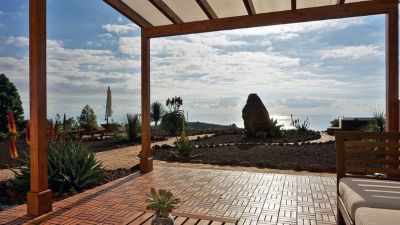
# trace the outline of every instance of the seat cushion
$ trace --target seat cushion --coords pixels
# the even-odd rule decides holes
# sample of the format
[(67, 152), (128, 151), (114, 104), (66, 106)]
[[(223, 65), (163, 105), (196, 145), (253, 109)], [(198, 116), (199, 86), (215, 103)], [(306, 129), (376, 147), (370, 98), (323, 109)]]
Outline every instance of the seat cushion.
[(393, 181), (373, 179), (363, 178), (356, 178), (346, 177), (340, 179), (339, 186), (339, 193), (343, 200), (343, 202), (352, 219), (355, 220), (355, 214), (357, 209), (361, 207), (379, 208), (386, 209), (400, 209), (400, 181)]
[(361, 207), (356, 210), (355, 219), (355, 224), (358, 225), (396, 225), (400, 224), (400, 211), (398, 210), (374, 208)]

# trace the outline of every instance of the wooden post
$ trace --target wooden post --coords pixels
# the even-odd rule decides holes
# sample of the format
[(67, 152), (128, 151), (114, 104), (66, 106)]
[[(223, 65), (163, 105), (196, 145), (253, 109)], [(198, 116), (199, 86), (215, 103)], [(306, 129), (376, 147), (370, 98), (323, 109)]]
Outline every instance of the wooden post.
[(30, 190), (27, 195), (27, 210), (29, 215), (40, 216), (52, 210), (52, 201), (51, 190), (48, 189), (47, 152), (47, 144), (46, 125), (47, 121), (46, 98), (46, 0), (29, 0), (29, 32), (30, 38), (29, 55), (29, 79), (30, 101), (30, 117), (31, 129), (30, 152), (30, 165), (31, 169)]
[[(388, 12), (386, 15), (386, 114), (387, 118), (386, 127), (387, 131), (399, 132), (399, 76), (399, 57), (398, 40), (399, 36), (398, 17), (398, 8), (397, 3), (395, 3), (396, 7)], [(388, 158), (388, 168), (398, 168), (397, 161), (398, 157), (392, 156)], [(395, 151), (399, 149), (387, 149), (390, 151)]]
[(142, 33), (141, 42), (141, 100), (142, 122), (142, 155), (140, 161), (140, 170), (143, 174), (149, 172), (153, 170), (153, 165), (151, 151), (151, 141), (150, 118), (150, 38), (146, 37), (145, 38)]
[(399, 131), (399, 91), (399, 61), (399, 57), (398, 40), (399, 36), (398, 17), (398, 8), (395, 9), (386, 14), (386, 103), (387, 125), (387, 130), (396, 132)]

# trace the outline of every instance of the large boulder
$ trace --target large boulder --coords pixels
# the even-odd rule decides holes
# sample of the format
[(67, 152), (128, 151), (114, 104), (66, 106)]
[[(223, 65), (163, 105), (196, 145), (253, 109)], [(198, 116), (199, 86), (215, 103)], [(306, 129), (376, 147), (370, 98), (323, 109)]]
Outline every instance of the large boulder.
[(258, 134), (262, 132), (266, 132), (266, 130), (270, 122), (270, 119), (269, 114), (266, 108), (261, 100), (258, 96), (258, 95), (253, 93), (248, 96), (247, 102), (242, 111), (242, 117), (244, 121), (244, 126), (246, 133), (249, 137), (254, 137), (258, 136)]

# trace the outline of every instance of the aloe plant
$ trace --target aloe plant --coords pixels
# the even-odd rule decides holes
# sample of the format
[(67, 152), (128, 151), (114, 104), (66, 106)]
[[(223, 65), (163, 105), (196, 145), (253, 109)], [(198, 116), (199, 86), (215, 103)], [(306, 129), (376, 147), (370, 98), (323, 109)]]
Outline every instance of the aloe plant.
[(156, 190), (155, 188), (151, 188), (149, 195), (148, 193), (148, 197), (146, 200), (147, 205), (146, 208), (149, 209), (153, 210), (155, 216), (152, 224), (161, 224), (166, 225), (173, 224), (173, 221), (169, 218), (169, 214), (175, 209), (177, 208), (177, 204), (181, 201), (180, 200), (179, 198), (174, 197), (172, 193), (163, 189)]

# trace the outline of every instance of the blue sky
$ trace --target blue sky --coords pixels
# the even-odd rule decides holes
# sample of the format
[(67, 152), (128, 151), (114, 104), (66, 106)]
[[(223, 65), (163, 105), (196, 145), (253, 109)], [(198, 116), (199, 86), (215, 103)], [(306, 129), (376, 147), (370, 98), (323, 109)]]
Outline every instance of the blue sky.
[[(241, 110), (249, 93), (258, 93), (271, 114), (276, 117), (292, 114), (311, 117), (313, 128), (321, 129), (330, 122), (315, 118), (332, 119), (339, 116), (368, 116), (377, 110), (384, 110), (385, 54), (385, 43), (384, 16), (365, 17), (246, 29), (153, 39), (151, 45), (151, 74), (152, 100), (164, 102), (168, 97), (181, 96), (184, 101), (184, 109), (189, 110), (189, 120), (228, 124), (233, 123), (241, 125)], [(125, 113), (138, 113), (140, 108), (140, 29), (102, 1), (96, 0), (48, 0), (48, 116), (53, 119), (56, 113), (65, 113), (76, 118), (85, 104), (89, 104), (94, 108), (100, 123), (104, 117), (107, 85), (112, 88), (114, 120), (123, 122)], [(26, 116), (28, 116), (28, 0), (0, 0), (0, 73), (5, 73), (16, 85), (22, 97)]]

